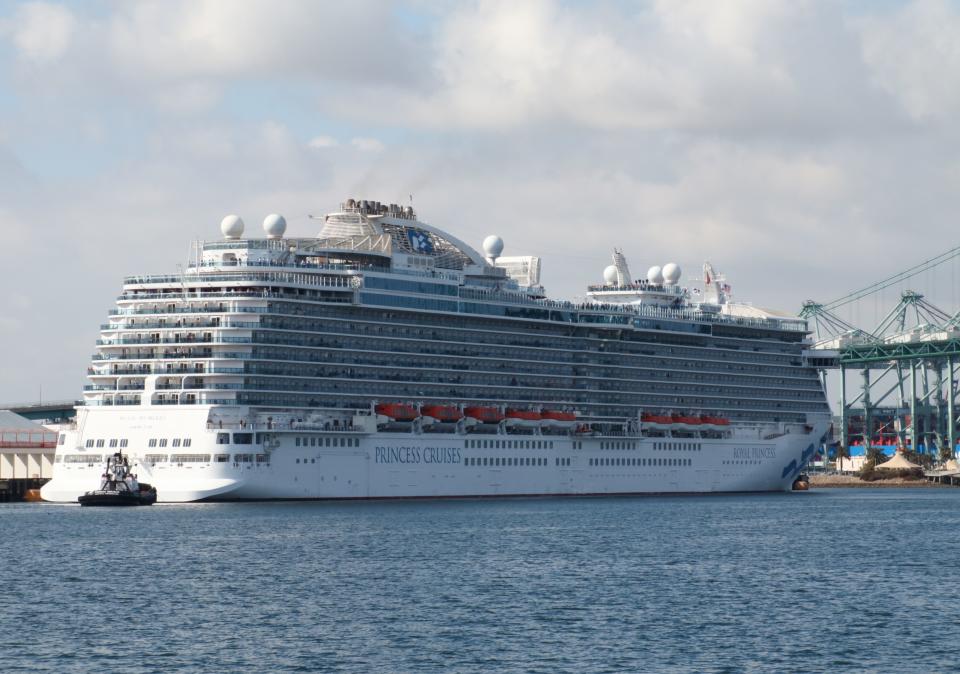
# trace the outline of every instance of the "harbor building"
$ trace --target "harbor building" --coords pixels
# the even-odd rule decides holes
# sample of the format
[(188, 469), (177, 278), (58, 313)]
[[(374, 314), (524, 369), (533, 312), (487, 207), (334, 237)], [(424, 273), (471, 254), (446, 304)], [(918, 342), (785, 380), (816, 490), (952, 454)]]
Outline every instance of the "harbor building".
[(36, 490), (52, 477), (53, 467), (57, 437), (57, 433), (37, 423), (8, 410), (0, 410), (0, 501), (21, 500), (29, 490)]

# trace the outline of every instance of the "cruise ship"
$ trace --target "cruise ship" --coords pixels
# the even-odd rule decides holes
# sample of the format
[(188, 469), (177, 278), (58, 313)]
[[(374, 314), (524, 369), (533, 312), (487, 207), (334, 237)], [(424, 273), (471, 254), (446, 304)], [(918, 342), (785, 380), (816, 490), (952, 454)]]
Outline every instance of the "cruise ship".
[(128, 277), (101, 330), (74, 425), (60, 429), (52, 479), (41, 491), (45, 500), (68, 503), (97, 485), (106, 458), (119, 450), (130, 457), (140, 480), (155, 485), (160, 502), (262, 499), (342, 499), (691, 493), (788, 490), (827, 433), (831, 416), (818, 373), (804, 360), (809, 338), (805, 321), (734, 301), (728, 283), (707, 263), (695, 287), (683, 288), (677, 264), (651, 267), (644, 278), (634, 279), (620, 249), (579, 302), (550, 300), (541, 285), (539, 256), (503, 256), (504, 240), (489, 235), (478, 249), (419, 219), (412, 207), (351, 198), (324, 217), (317, 237), (288, 238), (284, 217), (272, 213), (263, 222), (264, 234), (247, 238), (238, 215), (223, 218), (221, 239), (194, 243), (189, 263), (175, 274)]

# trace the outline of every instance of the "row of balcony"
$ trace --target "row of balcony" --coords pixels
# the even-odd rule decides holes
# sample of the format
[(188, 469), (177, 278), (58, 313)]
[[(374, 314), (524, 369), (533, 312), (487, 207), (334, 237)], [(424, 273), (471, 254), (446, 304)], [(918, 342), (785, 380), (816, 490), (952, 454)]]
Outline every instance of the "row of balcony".
[(158, 339), (150, 337), (140, 338), (127, 337), (111, 339), (100, 339), (96, 340), (96, 345), (101, 346), (149, 345), (174, 345), (206, 343), (226, 343), (247, 344), (252, 343), (252, 337), (234, 337), (205, 335), (191, 338)]
[[(734, 395), (717, 391), (706, 392), (695, 387), (688, 390), (668, 388), (659, 390), (655, 387), (646, 389), (602, 389), (582, 387), (567, 388), (548, 386), (513, 387), (494, 383), (464, 383), (448, 389), (449, 383), (424, 380), (391, 381), (387, 380), (337, 380), (326, 380), (329, 385), (321, 389), (310, 387), (306, 384), (294, 386), (284, 382), (267, 382), (225, 386), (230, 390), (288, 393), (299, 395), (365, 395), (379, 397), (399, 397), (422, 396), (445, 397), (449, 399), (478, 398), (486, 400), (560, 402), (582, 405), (641, 404), (645, 407), (655, 406), (674, 407), (677, 399), (701, 401), (712, 409), (738, 409), (748, 402), (753, 410), (785, 412), (828, 412), (826, 402), (819, 396), (787, 398), (758, 397), (750, 395), (753, 391), (738, 392)], [(586, 401), (585, 394), (589, 394), (590, 403)]]
[[(253, 307), (249, 306), (217, 307), (194, 307), (182, 308), (174, 306), (135, 309), (129, 308), (112, 309), (108, 313), (112, 315), (168, 314), (223, 313), (243, 313), (272, 314), (278, 316), (277, 322), (261, 323), (260, 327), (269, 327), (270, 323), (274, 323), (276, 329), (295, 329), (282, 327), (292, 315), (328, 319), (324, 326), (326, 332), (331, 332), (336, 324), (335, 315), (331, 316), (331, 307), (298, 304), (291, 307)], [(540, 325), (535, 329), (526, 329), (515, 327), (510, 330), (491, 330), (488, 322), (482, 322), (476, 327), (475, 332), (498, 335), (509, 334), (523, 335), (528, 334), (543, 334), (558, 340), (560, 348), (564, 348), (572, 340), (582, 340), (605, 341), (602, 336), (575, 336), (555, 334), (544, 334), (544, 328)], [(473, 330), (470, 326), (458, 327), (460, 323), (473, 323), (472, 319), (465, 317), (458, 320), (451, 327), (450, 320), (441, 326), (422, 323), (422, 318), (397, 314), (391, 318), (391, 323), (425, 329), (454, 328), (458, 331)], [(383, 331), (392, 332), (392, 326), (375, 320), (365, 321), (351, 317), (351, 323), (360, 326), (369, 325), (368, 332), (382, 335)], [(740, 346), (725, 343), (735, 338), (726, 338), (723, 346), (706, 347), (691, 345), (679, 345), (672, 348), (721, 350), (740, 350)], [(745, 339), (748, 343), (761, 344), (760, 340)], [(301, 301), (294, 298), (284, 297), (286, 301), (295, 302)], [(794, 350), (784, 351), (784, 355), (795, 355)], [(759, 351), (761, 346), (754, 346), (753, 351)], [(773, 355), (767, 350), (762, 350), (764, 354)], [(354, 334), (347, 330), (342, 334)], [(769, 343), (761, 342), (765, 347)]]
[[(806, 322), (801, 319), (757, 318), (740, 317), (701, 311), (693, 307), (672, 307), (644, 305), (602, 305), (536, 298), (520, 292), (514, 293), (492, 290), (460, 287), (461, 299), (532, 306), (547, 309), (620, 315), (708, 324), (724, 324), (755, 328), (764, 328), (796, 332), (807, 332)], [(284, 272), (261, 272), (256, 273), (222, 274), (206, 274), (196, 277), (190, 281), (218, 282), (247, 281), (257, 283), (282, 283), (316, 287), (353, 289), (358, 283), (353, 283), (353, 277), (339, 276), (325, 276)], [(126, 277), (125, 283), (135, 284), (154, 283), (184, 283), (184, 277), (176, 275)], [(182, 292), (185, 296), (197, 294), (203, 296), (202, 288), (195, 288)], [(269, 296), (269, 291), (264, 290), (256, 293), (261, 296)], [(118, 299), (131, 299), (126, 293)], [(135, 298), (144, 298), (145, 294), (136, 294)], [(247, 291), (229, 293), (236, 295)]]
[[(126, 277), (123, 285), (135, 285), (173, 283), (180, 284), (238, 282), (268, 283), (345, 288), (352, 288), (355, 284), (351, 281), (356, 277), (346, 275), (326, 276), (314, 274), (282, 271), (276, 272), (266, 271), (256, 272), (218, 273), (206, 273), (189, 277), (178, 275), (150, 275)], [(192, 294), (198, 290), (202, 290), (202, 286), (193, 286), (181, 291), (188, 294)]]

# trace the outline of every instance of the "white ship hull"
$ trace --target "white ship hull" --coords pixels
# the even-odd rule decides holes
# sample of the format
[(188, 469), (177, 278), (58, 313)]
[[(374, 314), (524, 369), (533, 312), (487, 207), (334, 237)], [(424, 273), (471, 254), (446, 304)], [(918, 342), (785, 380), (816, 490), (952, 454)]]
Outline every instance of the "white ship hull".
[[(827, 425), (794, 428), (774, 439), (748, 438), (591, 437), (562, 435), (538, 435), (377, 432), (372, 433), (273, 429), (265, 445), (216, 444), (224, 430), (203, 428), (194, 434), (189, 449), (146, 448), (150, 438), (159, 435), (165, 427), (186, 436), (183, 423), (174, 423), (173, 415), (144, 415), (137, 424), (129, 424), (132, 414), (100, 409), (86, 417), (86, 435), (129, 435), (128, 453), (133, 457), (140, 480), (157, 487), (160, 502), (187, 502), (204, 500), (347, 499), (744, 492), (787, 491), (810, 458)], [(52, 480), (41, 489), (47, 501), (70, 502), (97, 485), (109, 447), (77, 448), (77, 431), (69, 431), (59, 447)], [(167, 454), (168, 460), (150, 462), (146, 457)], [(176, 461), (189, 450), (190, 462)], [(110, 429), (101, 434), (96, 428), (101, 423)], [(116, 425), (126, 415), (127, 429)]]

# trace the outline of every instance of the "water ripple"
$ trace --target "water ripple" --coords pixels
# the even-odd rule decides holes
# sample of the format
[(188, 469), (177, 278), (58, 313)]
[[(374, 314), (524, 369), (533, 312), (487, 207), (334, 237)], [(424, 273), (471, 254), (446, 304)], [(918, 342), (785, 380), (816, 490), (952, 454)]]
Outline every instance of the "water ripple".
[(38, 504), (0, 505), (5, 544), (0, 552), (0, 567), (8, 571), (0, 611), (0, 648), (5, 672), (417, 672), (685, 672), (958, 671), (952, 646), (960, 635), (960, 613), (953, 598), (953, 538), (960, 522), (960, 490), (866, 490), (774, 495), (691, 497), (370, 503), (304, 503), (165, 505), (132, 510), (84, 509)]

